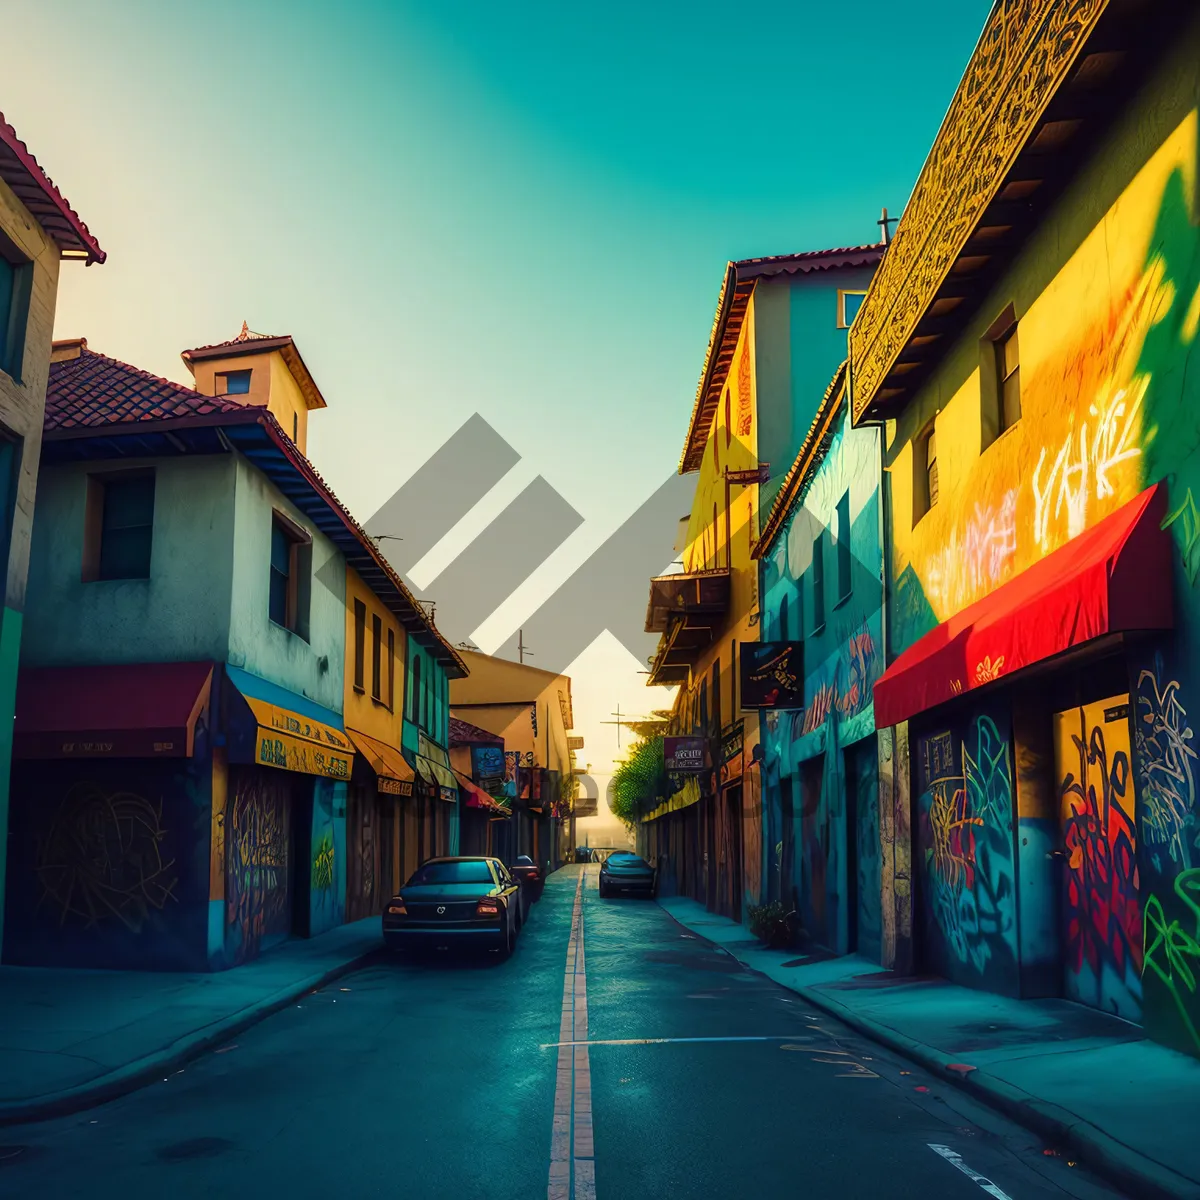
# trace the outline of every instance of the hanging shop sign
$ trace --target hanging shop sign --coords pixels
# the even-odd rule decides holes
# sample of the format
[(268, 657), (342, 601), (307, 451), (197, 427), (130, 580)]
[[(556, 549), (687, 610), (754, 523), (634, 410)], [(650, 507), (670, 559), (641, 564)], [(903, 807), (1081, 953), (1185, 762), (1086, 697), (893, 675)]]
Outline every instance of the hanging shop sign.
[(730, 727), (722, 734), (721, 745), (721, 755), (720, 780), (722, 784), (739, 779), (743, 772), (744, 746), (744, 723), (740, 721)]
[(664, 737), (664, 766), (667, 773), (699, 773), (706, 770), (706, 739), (702, 737), (686, 736)]
[(738, 648), (740, 659), (740, 701), (742, 709), (797, 709), (803, 707), (803, 642), (760, 642), (743, 644)]

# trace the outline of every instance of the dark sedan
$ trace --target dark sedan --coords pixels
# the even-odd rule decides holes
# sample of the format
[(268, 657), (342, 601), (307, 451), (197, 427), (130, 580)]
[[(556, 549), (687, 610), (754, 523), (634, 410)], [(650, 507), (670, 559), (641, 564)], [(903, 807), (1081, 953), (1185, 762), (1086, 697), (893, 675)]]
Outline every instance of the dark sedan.
[(601, 868), (599, 878), (599, 893), (601, 897), (623, 894), (639, 894), (651, 897), (655, 894), (656, 870), (642, 858), (630, 852), (614, 852), (606, 858)]
[(485, 857), (440, 857), (426, 861), (387, 905), (382, 918), (383, 936), (388, 948), (399, 949), (462, 945), (473, 945), (498, 951), (504, 959), (512, 953), (526, 908), (520, 885), (499, 860)]
[(527, 890), (530, 900), (535, 901), (541, 898), (545, 881), (542, 872), (529, 856), (522, 855), (516, 859), (511, 869), (511, 873), (519, 880)]

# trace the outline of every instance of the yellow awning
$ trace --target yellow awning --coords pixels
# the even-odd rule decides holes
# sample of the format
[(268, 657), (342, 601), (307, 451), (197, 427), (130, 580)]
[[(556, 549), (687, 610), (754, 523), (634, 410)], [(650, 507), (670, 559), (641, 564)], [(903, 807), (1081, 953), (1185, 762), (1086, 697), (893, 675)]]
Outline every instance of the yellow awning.
[(412, 796), (415, 772), (398, 749), (353, 729), (346, 729), (349, 738), (377, 775), (377, 784), (379, 792), (404, 796)]
[(439, 795), (441, 799), (453, 803), (457, 798), (458, 791), (457, 782), (451, 769), (418, 754), (416, 758), (416, 766), (419, 773)]
[(678, 811), (699, 802), (701, 795), (699, 783), (695, 778), (688, 778), (682, 788), (642, 818), (643, 822), (653, 820), (670, 812)]
[(256, 761), (262, 765), (298, 772), (349, 780), (355, 748), (345, 733), (333, 727), (247, 694), (243, 690), (242, 695), (258, 723)]

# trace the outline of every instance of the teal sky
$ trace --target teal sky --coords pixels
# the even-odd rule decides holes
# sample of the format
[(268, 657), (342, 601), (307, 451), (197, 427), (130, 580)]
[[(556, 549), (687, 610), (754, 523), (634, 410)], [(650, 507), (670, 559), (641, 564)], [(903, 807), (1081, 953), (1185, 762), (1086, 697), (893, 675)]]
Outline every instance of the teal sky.
[[(475, 637), (492, 651), (566, 574), (641, 504), (678, 463), (726, 260), (876, 241), (880, 208), (902, 209), (989, 10), (984, 0), (843, 0), (839, 3), (680, 4), (414, 3), (110, 0), (21, 0), (4, 17), (8, 45), (0, 106), (110, 254), (104, 267), (63, 266), (57, 335), (87, 335), (91, 347), (187, 383), (179, 351), (234, 336), (244, 318), (255, 331), (293, 334), (330, 405), (310, 423), (309, 457), (363, 522), (470, 414), (480, 411), (525, 459), (445, 543), (444, 563), (534, 474), (543, 473), (587, 521)], [(635, 660), (608, 636), (574, 666), (577, 723), (602, 789), (617, 749), (612, 707), (634, 715), (670, 701), (666, 691), (648, 692)]]
[(25, 0), (5, 18), (10, 46), (0, 106), (110, 253), (105, 267), (64, 269), (57, 332), (86, 335), (93, 347), (185, 381), (179, 350), (234, 335), (244, 318), (259, 332), (292, 332), (331, 404), (312, 424), (310, 456), (363, 520), (466, 417), (478, 409), (592, 522), (615, 526), (677, 463), (726, 259), (875, 240), (879, 207), (902, 208), (988, 11), (982, 0), (848, 0), (835, 4), (565, 4), (224, 2), (164, 5), (155, 0), (112, 0), (100, 10), (76, 0)]

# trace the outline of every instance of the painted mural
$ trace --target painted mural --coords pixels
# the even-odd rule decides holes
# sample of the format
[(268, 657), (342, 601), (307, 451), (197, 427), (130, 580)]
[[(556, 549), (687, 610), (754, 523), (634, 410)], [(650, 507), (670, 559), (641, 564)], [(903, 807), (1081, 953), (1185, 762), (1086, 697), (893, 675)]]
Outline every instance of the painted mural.
[(316, 777), (313, 782), (313, 792), (309, 879), (310, 883), (309, 935), (313, 936), (343, 923), (345, 919), (346, 877), (346, 824), (347, 790), (345, 783)]
[(853, 950), (875, 962), (880, 962), (882, 950), (881, 877), (881, 848), (879, 818), (879, 785), (876, 741), (873, 737), (860, 742), (846, 750), (846, 792), (852, 799), (855, 834), (854, 859), (855, 875), (855, 936), (851, 939)]
[(202, 772), (188, 764), (125, 762), (15, 762), (13, 772), (5, 954), (9, 961), (43, 965), (190, 970), (204, 967), (207, 934), (201, 932), (201, 914), (208, 902), (208, 792)]
[(1142, 927), (1134, 816), (1134, 789), (1130, 759), (1129, 696), (1124, 694), (1055, 715), (1055, 750), (1065, 858), (1063, 879), (1064, 955), (1064, 993), (1067, 997), (1136, 1022), (1141, 1016)]
[(224, 822), (225, 862), (225, 943), (227, 960), (235, 964), (243, 963), (286, 938), (292, 930), (292, 822), (291, 777), (282, 773), (258, 769), (233, 767), (230, 771), (230, 787)]
[(1008, 722), (999, 712), (979, 713), (965, 720), (963, 728), (949, 727), (920, 736), (917, 743), (919, 880), (922, 966), (959, 984), (1015, 995), (1019, 993), (1014, 835), (1014, 794)]

